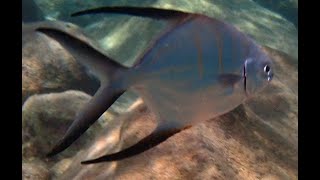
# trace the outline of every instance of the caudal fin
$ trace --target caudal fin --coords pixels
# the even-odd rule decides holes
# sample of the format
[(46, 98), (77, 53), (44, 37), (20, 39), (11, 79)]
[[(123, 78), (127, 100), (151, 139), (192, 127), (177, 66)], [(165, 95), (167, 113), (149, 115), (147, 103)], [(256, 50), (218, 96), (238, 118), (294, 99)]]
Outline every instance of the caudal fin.
[(62, 30), (50, 27), (39, 27), (37, 31), (41, 32), (58, 41), (72, 56), (96, 75), (97, 75), (100, 81), (100, 87), (93, 97), (78, 113), (74, 121), (62, 138), (53, 149), (49, 152), (47, 156), (52, 156), (57, 154), (66, 149), (90, 127), (125, 91), (128, 88), (121, 83), (121, 77), (124, 77), (127, 68), (109, 58), (98, 51), (88, 43), (76, 37), (76, 36)]

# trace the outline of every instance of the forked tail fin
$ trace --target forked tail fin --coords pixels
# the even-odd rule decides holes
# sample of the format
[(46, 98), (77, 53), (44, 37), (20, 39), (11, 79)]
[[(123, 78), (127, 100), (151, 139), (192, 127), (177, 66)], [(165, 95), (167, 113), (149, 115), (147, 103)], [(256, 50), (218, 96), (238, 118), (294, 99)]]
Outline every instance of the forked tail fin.
[(49, 152), (47, 156), (52, 156), (57, 154), (66, 149), (90, 127), (125, 91), (128, 87), (122, 83), (122, 79), (125, 77), (124, 75), (127, 70), (127, 68), (109, 58), (98, 51), (88, 43), (76, 37), (75, 35), (56, 28), (46, 26), (37, 28), (37, 31), (45, 34), (59, 42), (73, 57), (90, 70), (99, 78), (101, 84), (99, 89), (94, 96), (78, 113), (74, 121), (69, 128), (66, 133), (53, 149)]

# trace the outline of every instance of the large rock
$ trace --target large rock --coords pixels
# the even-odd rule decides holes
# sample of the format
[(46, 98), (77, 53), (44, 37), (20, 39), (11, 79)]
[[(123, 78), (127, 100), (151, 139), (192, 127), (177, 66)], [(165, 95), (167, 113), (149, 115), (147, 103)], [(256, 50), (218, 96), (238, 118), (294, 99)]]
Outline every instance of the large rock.
[[(86, 104), (91, 98), (91, 96), (83, 92), (79, 91), (70, 90), (60, 93), (54, 93), (38, 95), (33, 95), (28, 98), (22, 107), (22, 159), (24, 163), (23, 166), (23, 179), (49, 179), (61, 175), (69, 167), (71, 159), (78, 153), (82, 151), (93, 138), (97, 133), (98, 135), (104, 125), (105, 126), (112, 127), (112, 123), (115, 117), (125, 112), (130, 111), (130, 108), (127, 108), (131, 99), (127, 99), (130, 95), (125, 96), (120, 98), (118, 102), (112, 105), (111, 109), (105, 112), (94, 125), (67, 149), (58, 155), (52, 158), (45, 158), (44, 156), (58, 141), (63, 135), (74, 120), (76, 114), (82, 106)], [(41, 164), (45, 164), (47, 166), (42, 166)]]
[(290, 57), (271, 49), (265, 49), (274, 59), (275, 67), (275, 78), (266, 89), (232, 111), (220, 117), (200, 123), (175, 135), (154, 148), (131, 158), (116, 162), (109, 162), (85, 166), (80, 164), (80, 161), (94, 158), (109, 153), (116, 152), (133, 144), (151, 132), (155, 126), (155, 120), (153, 114), (141, 103), (131, 112), (107, 125), (106, 128), (88, 149), (79, 153), (69, 161), (69, 168), (59, 175), (56, 179), (187, 179), (297, 179), (298, 157), (298, 124), (297, 117), (298, 111), (297, 104), (298, 100), (297, 65)]
[(22, 24), (22, 28), (23, 32), (22, 37), (22, 104), (30, 95), (51, 92), (61, 92), (70, 89), (82, 90), (92, 95), (98, 89), (99, 83), (96, 79), (88, 75), (83, 67), (66, 51), (62, 48), (60, 44), (44, 35), (43, 34), (34, 32), (34, 27), (27, 24)]
[(25, 180), (49, 180), (50, 174), (48, 169), (47, 168), (45, 163), (40, 161), (35, 161), (31, 163), (27, 163), (23, 162), (22, 165), (22, 179)]
[(91, 99), (91, 96), (79, 91), (68, 91), (61, 93), (55, 93), (39, 95), (34, 95), (28, 98), (22, 107), (22, 156), (24, 161), (27, 161), (35, 159), (47, 160), (55, 162), (62, 158), (73, 156), (73, 155), (84, 147), (86, 143), (92, 140), (95, 131), (99, 132), (100, 126), (99, 122), (95, 124), (92, 129), (87, 132), (67, 150), (54, 158), (47, 159), (43, 156), (59, 141), (57, 140), (61, 138), (73, 121), (78, 110)]

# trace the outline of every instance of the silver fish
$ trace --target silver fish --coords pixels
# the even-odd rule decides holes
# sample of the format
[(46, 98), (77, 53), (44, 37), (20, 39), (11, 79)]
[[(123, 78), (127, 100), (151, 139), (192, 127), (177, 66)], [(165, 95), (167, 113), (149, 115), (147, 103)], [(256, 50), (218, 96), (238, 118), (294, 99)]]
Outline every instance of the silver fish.
[(73, 14), (73, 16), (101, 13), (117, 13), (134, 15), (168, 21), (170, 26), (153, 40), (149, 47), (138, 59), (135, 65), (130, 68), (125, 67), (103, 54), (83, 37), (79, 37), (60, 28), (48, 26), (38, 27), (37, 31), (41, 32), (56, 40), (63, 46), (81, 63), (88, 67), (100, 80), (101, 86), (88, 104), (79, 111), (75, 120), (69, 128), (64, 136), (47, 156), (51, 156), (61, 152), (69, 146), (79, 137), (127, 90), (132, 90), (139, 94), (150, 109), (157, 115), (158, 125), (152, 133), (134, 145), (119, 152), (103, 156), (96, 159), (83, 162), (85, 164), (119, 160), (141, 153), (157, 145), (173, 135), (187, 128), (200, 121), (207, 120), (221, 115), (230, 111), (242, 103), (249, 97), (263, 88), (271, 81), (273, 74), (271, 59), (262, 51), (260, 46), (234, 27), (222, 21), (202, 15), (173, 10), (154, 8), (122, 7), (105, 7), (83, 11)]

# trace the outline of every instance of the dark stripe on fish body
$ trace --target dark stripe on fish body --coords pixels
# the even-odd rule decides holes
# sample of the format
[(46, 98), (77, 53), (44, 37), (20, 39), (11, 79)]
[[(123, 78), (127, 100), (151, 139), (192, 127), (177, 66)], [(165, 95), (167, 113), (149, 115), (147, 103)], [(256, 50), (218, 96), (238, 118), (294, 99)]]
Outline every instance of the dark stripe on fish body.
[[(154, 38), (149, 45), (149, 47), (136, 59), (140, 59), (136, 62), (135, 62), (133, 66), (137, 66), (141, 64), (143, 59), (143, 56), (153, 49), (154, 45), (158, 43), (165, 37), (171, 33), (177, 27), (181, 25), (190, 21), (195, 18), (196, 17), (194, 17), (190, 15), (186, 15), (183, 19), (177, 19), (176, 21), (170, 22), (173, 24), (167, 28), (163, 33), (161, 33)], [(169, 51), (167, 50), (174, 50), (177, 46), (177, 44), (175, 43), (169, 48), (165, 48), (159, 49), (157, 53), (149, 62), (151, 64), (158, 62), (159, 56), (161, 56), (162, 53), (165, 53)]]
[(197, 49), (197, 53), (198, 57), (197, 58), (198, 70), (200, 78), (201, 80), (203, 77), (203, 65), (202, 50), (201, 41), (198, 36), (197, 33), (194, 33), (193, 38), (194, 38), (194, 42)]
[(221, 38), (219, 33), (216, 28), (218, 26), (212, 28), (212, 30), (213, 34), (214, 32), (214, 37), (216, 41), (215, 40), (216, 44), (216, 46), (218, 49), (217, 48), (218, 54), (218, 61), (219, 73), (223, 73), (223, 70), (221, 70), (222, 58), (221, 42)]
[(189, 71), (193, 69), (194, 69), (194, 67), (186, 66), (171, 66), (173, 67), (161, 69), (160, 71), (150, 72), (149, 71), (149, 75), (160, 75), (165, 73), (169, 73), (168, 74), (173, 71), (179, 73), (177, 72), (182, 72)]
[(157, 62), (158, 62), (159, 59), (163, 53), (166, 53), (176, 48), (175, 46), (170, 48), (164, 47), (158, 50), (156, 54), (155, 54), (151, 60), (151, 62), (149, 63), (153, 64)]
[[(169, 34), (177, 27), (189, 21), (190, 21), (195, 18), (195, 17), (189, 14), (185, 14), (183, 18), (179, 19), (176, 19), (168, 22), (172, 25), (170, 25), (161, 33), (151, 40), (151, 42), (144, 52), (139, 56), (137, 57), (138, 61), (136, 61), (133, 65), (133, 67), (137, 67), (137, 66), (141, 65), (143, 58), (143, 56), (152, 50), (155, 44), (159, 43), (159, 41), (160, 41)], [(151, 64), (157, 62), (157, 60), (152, 60)], [(173, 47), (172, 49), (174, 49)]]
[(236, 44), (236, 43), (234, 39), (234, 35), (235, 34), (231, 33), (231, 61), (232, 63), (236, 62), (235, 59), (237, 52), (236, 48), (235, 50)]
[(223, 73), (224, 72), (223, 68), (224, 70), (223, 65), (223, 45), (224, 47), (223, 39), (224, 41), (223, 37), (219, 37), (219, 56), (220, 54), (219, 59), (219, 63), (220, 67), (219, 65), (220, 73)]

